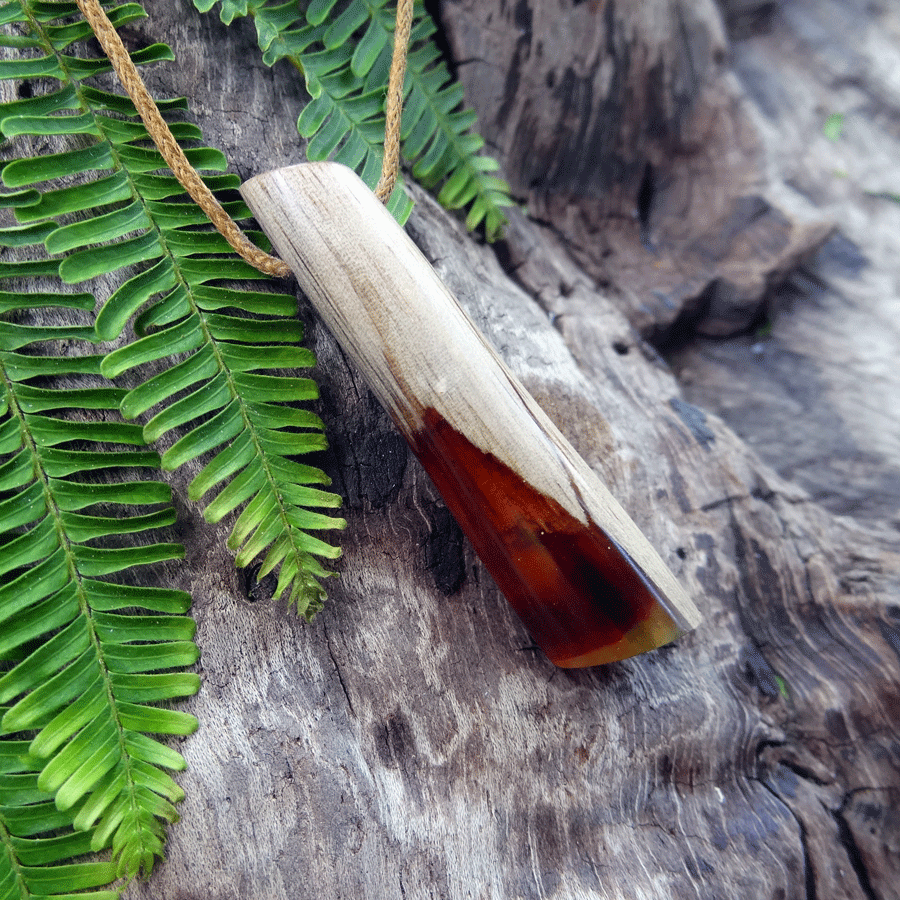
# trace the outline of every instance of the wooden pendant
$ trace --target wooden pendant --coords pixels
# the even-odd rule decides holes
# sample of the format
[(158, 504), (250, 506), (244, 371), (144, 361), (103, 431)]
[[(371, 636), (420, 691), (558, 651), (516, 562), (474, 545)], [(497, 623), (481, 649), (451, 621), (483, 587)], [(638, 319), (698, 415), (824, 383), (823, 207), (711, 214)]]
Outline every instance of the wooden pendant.
[(240, 191), (280, 255), (295, 273), (299, 284), (417, 455), (480, 557), (538, 645), (560, 667), (581, 667), (618, 660), (666, 644), (700, 623), (699, 612), (636, 525), (500, 359), (412, 241), (353, 171), (336, 163), (309, 163), (272, 171), (249, 180)]

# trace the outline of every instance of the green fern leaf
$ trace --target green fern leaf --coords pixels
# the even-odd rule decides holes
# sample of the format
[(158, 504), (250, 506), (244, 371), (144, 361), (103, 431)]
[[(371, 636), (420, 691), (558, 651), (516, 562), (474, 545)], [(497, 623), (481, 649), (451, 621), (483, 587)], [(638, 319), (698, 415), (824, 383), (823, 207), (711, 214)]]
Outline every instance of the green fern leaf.
[[(98, 888), (143, 869), (147, 873), (162, 851), (165, 823), (174, 821), (182, 791), (163, 769), (183, 769), (183, 758), (147, 734), (187, 734), (197, 726), (192, 716), (152, 705), (195, 693), (198, 676), (180, 671), (197, 660), (186, 593), (103, 581), (138, 566), (181, 557), (180, 546), (146, 539), (175, 520), (168, 486), (152, 481), (93, 483), (97, 470), (159, 468), (159, 455), (146, 447), (142, 428), (116, 418), (126, 391), (103, 384), (100, 355), (52, 356), (37, 352), (42, 342), (95, 339), (92, 324), (43, 325), (30, 317), (33, 310), (92, 311), (97, 301), (91, 294), (44, 291), (29, 294), (18, 290), (0, 291), (0, 310), (16, 320), (0, 322), (0, 659), (7, 661), (0, 679), (0, 897), (116, 897), (119, 891)], [(66, 82), (42, 109), (40, 96), (0, 108), (4, 134), (92, 135), (97, 145), (6, 167), (9, 182), (40, 183), (49, 171), (65, 174), (69, 164), (89, 174), (111, 167), (109, 131), (123, 141), (145, 139), (139, 130), (107, 122), (84, 99), (89, 98), (120, 114), (122, 101), (74, 82), (86, 72), (103, 70), (106, 61), (84, 61), (64, 54), (71, 41), (87, 35), (83, 23), (54, 25), (57, 17), (71, 18), (76, 8), (69, 4), (13, 3), (0, 7), (0, 20), (15, 23), (34, 39), (29, 43), (56, 60)], [(53, 218), (103, 207), (101, 239), (116, 247), (135, 228), (148, 227), (124, 202), (134, 198), (126, 174), (92, 192), (91, 183), (44, 192), (31, 188), (6, 194), (2, 204), (21, 214), (21, 225), (3, 230), (1, 240), (39, 255), (51, 235), (63, 233), (49, 248), (63, 257), (2, 266), (0, 278), (55, 277), (78, 261), (86, 247), (98, 240), (80, 226)], [(68, 862), (71, 858), (112, 846), (110, 862)], [(132, 4), (112, 13), (120, 22), (143, 11)], [(101, 410), (104, 421), (87, 422), (78, 410)]]
[[(161, 849), (162, 821), (172, 820), (171, 805), (184, 795), (159, 764), (182, 766), (170, 753), (152, 763), (129, 750), (128, 737), (144, 739), (144, 733), (187, 734), (197, 726), (192, 716), (148, 705), (196, 693), (198, 676), (176, 670), (195, 662), (194, 623), (184, 615), (190, 599), (184, 593), (97, 581), (97, 575), (118, 574), (138, 565), (177, 558), (184, 552), (173, 543), (105, 546), (118, 535), (147, 534), (175, 521), (167, 486), (159, 483), (93, 485), (83, 479), (88, 472), (119, 465), (144, 468), (158, 465), (158, 455), (145, 449), (141, 430), (121, 421), (81, 422), (72, 410), (116, 410), (124, 391), (101, 386), (54, 388), (51, 377), (98, 379), (101, 356), (39, 357), (17, 352), (43, 340), (46, 328), (20, 324), (15, 342), (3, 340), (11, 325), (0, 321), (0, 344), (15, 343), (18, 349), (0, 351), (0, 451), (0, 657), (13, 663), (0, 679), (0, 775), (0, 896), (60, 896), (105, 885), (142, 868), (149, 873)], [(45, 305), (72, 306), (71, 298), (46, 294), (24, 298), (19, 311)], [(108, 863), (62, 862), (112, 844), (116, 859)], [(103, 452), (105, 443), (136, 446), (136, 450)], [(84, 897), (108, 898), (119, 892), (93, 889)], [(143, 505), (155, 507), (137, 516), (128, 511)], [(141, 662), (152, 656), (152, 673)]]
[[(343, 520), (315, 512), (307, 507), (335, 509), (340, 499), (320, 489), (305, 494), (295, 488), (328, 482), (322, 475), (277, 466), (278, 461), (325, 448), (321, 421), (292, 404), (316, 397), (313, 383), (305, 379), (302, 397), (290, 376), (260, 404), (250, 373), (311, 366), (314, 361), (308, 351), (282, 345), (301, 340), (294, 298), (222, 286), (226, 278), (259, 279), (264, 277), (235, 257), (171, 174), (161, 174), (165, 167), (157, 151), (146, 146), (148, 137), (130, 101), (65, 77), (75, 58), (64, 52), (81, 31), (67, 32), (66, 42), (49, 38), (50, 25), (39, 25), (31, 4), (32, 30), (48, 59), (55, 58), (59, 89), (34, 98), (27, 108), (19, 102), (0, 108), (0, 127), (6, 135), (78, 133), (96, 141), (90, 146), (6, 164), (1, 175), (7, 185), (38, 191), (38, 198), (22, 194), (15, 208), (24, 230), (11, 230), (7, 240), (31, 240), (40, 235), (48, 253), (64, 255), (55, 265), (64, 282), (74, 284), (139, 265), (141, 271), (124, 280), (96, 315), (96, 335), (103, 340), (115, 339), (133, 318), (138, 340), (107, 355), (101, 369), (110, 379), (168, 359), (170, 367), (116, 400), (128, 418), (153, 413), (143, 430), (144, 441), (176, 440), (163, 456), (163, 466), (171, 469), (204, 455), (226, 452), (230, 443), (248, 434), (263, 467), (243, 503), (259, 497), (278, 508), (277, 518), (256, 519), (252, 510), (241, 521), (241, 539), (231, 536), (238, 564), (245, 565), (284, 535), (288, 535), (293, 575), (284, 590), (299, 612), (312, 616), (326, 596), (320, 580), (327, 574), (313, 557), (337, 558), (339, 551), (323, 542), (306, 540), (304, 530), (343, 527)], [(221, 152), (197, 145), (185, 151), (196, 167), (217, 173), (227, 166)], [(217, 468), (215, 457), (209, 461), (203, 483), (213, 487), (240, 473), (240, 467)], [(114, 563), (115, 554), (81, 554), (81, 564), (99, 571)], [(239, 182), (233, 175), (210, 175), (207, 181), (214, 190), (232, 192)], [(120, 465), (124, 460), (109, 453), (75, 457), (82, 468), (99, 466), (103, 456)], [(83, 185), (57, 187), (55, 181), (66, 169), (84, 175)], [(225, 196), (222, 205), (237, 219), (250, 215), (242, 202)], [(182, 140), (197, 140), (200, 131), (175, 122), (173, 129)], [(63, 460), (47, 457), (53, 477), (67, 475)], [(7, 340), (12, 343), (38, 336), (12, 329)], [(41, 340), (64, 335), (42, 330)], [(173, 361), (174, 354), (191, 354), (187, 360)]]
[(73, 830), (72, 812), (58, 810), (52, 799), (37, 785), (40, 762), (29, 751), (29, 742), (25, 740), (1, 740), (0, 745), (0, 898), (11, 900), (26, 898), (72, 898), (72, 890), (85, 891), (78, 894), (79, 900), (115, 900), (119, 895), (118, 890), (92, 890), (116, 881), (116, 865), (112, 862), (66, 863), (71, 859), (91, 852), (91, 832)]
[[(298, 133), (308, 139), (307, 155), (310, 160), (333, 159), (354, 168), (372, 189), (380, 178), (385, 125), (383, 105), (393, 41), (394, 5), (381, 0), (311, 0), (304, 16), (293, 0), (287, 3), (276, 0), (220, 0), (220, 16), (226, 24), (241, 16), (252, 16), (266, 65), (285, 58), (302, 74), (311, 99), (298, 118)], [(412, 166), (413, 176), (427, 188), (438, 190), (438, 200), (449, 209), (468, 209), (466, 224), (471, 230), (483, 224), (489, 240), (498, 237), (506, 224), (504, 209), (512, 205), (507, 184), (493, 174), (499, 167), (495, 161), (481, 154), (485, 142), (473, 130), (476, 114), (463, 108), (462, 86), (452, 81), (433, 38), (436, 28), (421, 3), (416, 3), (404, 89), (405, 103), (401, 138), (403, 159)], [(402, 187), (393, 194), (388, 207), (402, 224), (412, 210), (412, 202)], [(215, 5), (211, 0), (194, 0), (196, 8), (205, 13)]]

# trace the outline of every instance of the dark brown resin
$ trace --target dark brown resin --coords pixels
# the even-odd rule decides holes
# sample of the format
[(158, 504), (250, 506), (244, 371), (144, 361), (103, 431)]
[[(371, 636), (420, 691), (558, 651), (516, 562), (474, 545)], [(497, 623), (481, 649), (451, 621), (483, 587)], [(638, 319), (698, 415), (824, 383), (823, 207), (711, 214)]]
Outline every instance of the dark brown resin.
[(490, 573), (538, 645), (556, 665), (567, 667), (587, 666), (621, 659), (660, 646), (683, 633), (665, 607), (662, 598), (629, 555), (595, 523), (584, 524), (565, 511), (558, 502), (538, 492), (498, 459), (474, 446), (431, 408), (424, 413), (425, 426), (411, 441), (412, 447)]

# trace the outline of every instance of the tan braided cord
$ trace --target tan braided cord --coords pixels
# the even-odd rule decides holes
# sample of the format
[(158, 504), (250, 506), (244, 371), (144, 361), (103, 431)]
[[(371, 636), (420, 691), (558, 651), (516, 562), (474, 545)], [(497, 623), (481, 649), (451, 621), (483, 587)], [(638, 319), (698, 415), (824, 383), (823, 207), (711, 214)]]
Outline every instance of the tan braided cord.
[(94, 32), (123, 86), (135, 105), (149, 133), (170, 169), (191, 197), (203, 210), (232, 247), (248, 262), (260, 271), (279, 277), (289, 277), (292, 273), (286, 264), (255, 246), (223, 208), (192, 166), (179, 146), (146, 87), (116, 31), (97, 0), (76, 0), (79, 8)]
[(413, 16), (413, 0), (398, 0), (392, 60), (389, 76), (386, 104), (386, 115), (384, 153), (381, 176), (375, 191), (376, 197), (384, 203), (388, 202), (395, 185), (399, 170), (400, 154), (400, 132), (403, 101), (403, 88), (406, 66), (407, 53)]
[[(190, 196), (203, 210), (217, 229), (240, 256), (260, 271), (278, 277), (288, 277), (293, 273), (284, 262), (266, 253), (252, 243), (223, 208), (188, 160), (172, 134), (116, 31), (97, 0), (76, 0), (77, 5), (88, 22), (166, 163)], [(381, 176), (374, 194), (384, 203), (388, 202), (397, 180), (400, 154), (400, 133), (407, 52), (413, 16), (413, 0), (398, 0), (392, 61), (387, 92), (384, 152)]]

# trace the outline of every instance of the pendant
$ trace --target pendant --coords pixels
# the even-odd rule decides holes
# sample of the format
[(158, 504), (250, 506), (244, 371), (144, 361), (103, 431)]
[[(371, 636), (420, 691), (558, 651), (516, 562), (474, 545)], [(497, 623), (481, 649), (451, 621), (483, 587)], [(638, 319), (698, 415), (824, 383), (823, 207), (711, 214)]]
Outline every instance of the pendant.
[(276, 170), (251, 179), (240, 188), (244, 199), (323, 320), (387, 411), (435, 484), (482, 561), (538, 645), (557, 666), (582, 667), (619, 660), (666, 644), (698, 625), (700, 613), (643, 534), (494, 351), (406, 233), (352, 170), (337, 163), (308, 163)]

